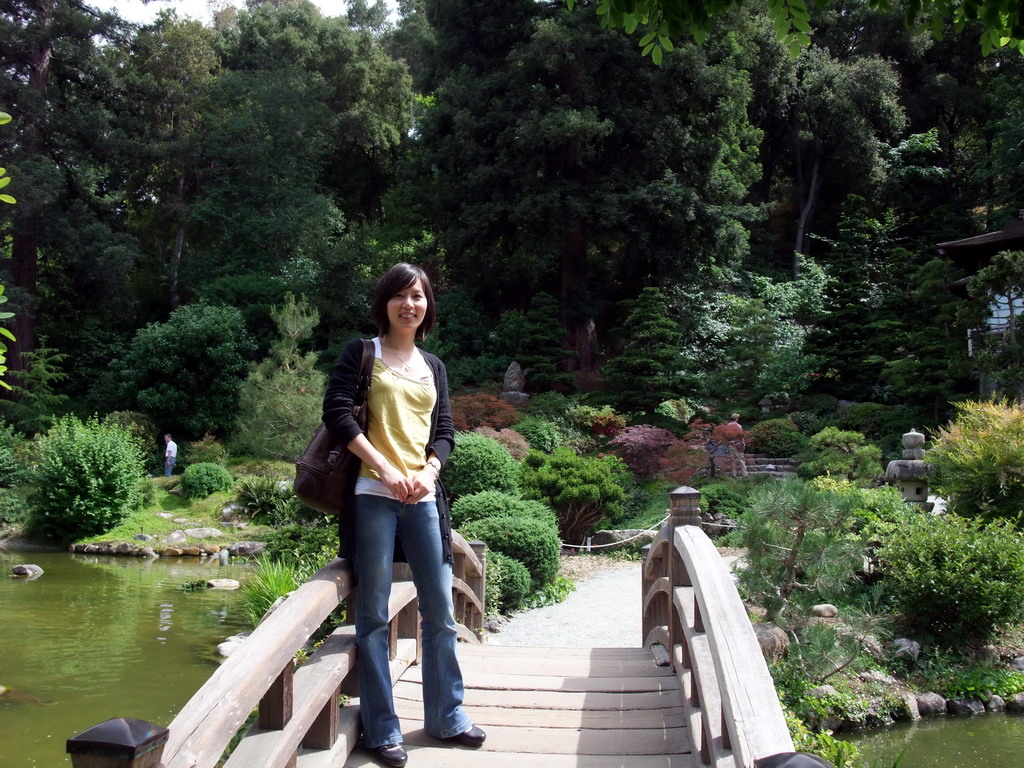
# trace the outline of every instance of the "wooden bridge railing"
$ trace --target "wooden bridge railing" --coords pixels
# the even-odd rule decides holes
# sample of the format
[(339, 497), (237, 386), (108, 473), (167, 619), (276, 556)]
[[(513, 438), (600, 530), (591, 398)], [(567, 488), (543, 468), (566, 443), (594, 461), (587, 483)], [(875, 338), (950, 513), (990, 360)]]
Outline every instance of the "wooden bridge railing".
[(700, 528), (699, 492), (686, 486), (671, 493), (672, 503), (668, 521), (647, 550), (643, 565), (643, 635), (646, 648), (659, 643), (669, 651), (672, 664), (680, 681), (694, 752), (701, 766), (751, 768), (759, 758), (794, 750), (775, 687), (732, 577), (713, 544)]
[[(294, 768), (300, 747), (304, 747), (303, 766), (341, 765), (354, 747), (359, 727), (352, 712), (343, 717), (339, 705), (341, 692), (355, 693), (355, 635), (353, 625), (339, 626), (298, 669), (294, 657), (341, 601), (354, 594), (350, 567), (346, 560), (336, 559), (318, 571), (272, 612), (189, 700), (167, 728), (124, 717), (102, 723), (67, 741), (74, 768), (214, 768), (254, 710), (258, 709), (258, 720), (236, 746), (223, 768)], [(483, 628), (486, 563), (483, 542), (468, 543), (453, 531), (453, 596), (460, 639), (478, 643)], [(421, 655), (417, 597), (405, 565), (395, 565), (395, 580), (390, 599), (390, 646), (393, 680)]]

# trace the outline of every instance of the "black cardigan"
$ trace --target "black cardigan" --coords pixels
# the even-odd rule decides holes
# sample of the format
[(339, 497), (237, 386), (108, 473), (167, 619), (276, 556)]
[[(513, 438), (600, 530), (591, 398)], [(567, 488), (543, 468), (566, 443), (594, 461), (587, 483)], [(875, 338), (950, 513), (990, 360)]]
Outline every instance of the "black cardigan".
[[(323, 403), (323, 421), (331, 436), (346, 445), (362, 432), (351, 414), (358, 384), (363, 345), (361, 339), (353, 339), (346, 343), (332, 371)], [(432, 372), (437, 397), (431, 418), (429, 442), (424, 451), (424, 459), (433, 452), (443, 465), (455, 446), (454, 432), (449, 401), (446, 370), (439, 358), (428, 352), (420, 351)], [(445, 562), (452, 562), (451, 528), (449, 508), (443, 486), (437, 481), (435, 488), (439, 518), (442, 548)], [(355, 525), (354, 515), (343, 512), (339, 517), (340, 556), (351, 559), (353, 552)], [(351, 510), (354, 502), (355, 477), (346, 492), (345, 510)], [(395, 561), (406, 561), (400, 543), (396, 538)]]

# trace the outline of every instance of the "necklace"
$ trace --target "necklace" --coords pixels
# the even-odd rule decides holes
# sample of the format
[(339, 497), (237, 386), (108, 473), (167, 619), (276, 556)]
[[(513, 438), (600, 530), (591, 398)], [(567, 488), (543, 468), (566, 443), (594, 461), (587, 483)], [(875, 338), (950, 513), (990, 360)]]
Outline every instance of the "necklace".
[(412, 369), (411, 365), (412, 355), (415, 354), (415, 347), (408, 360), (403, 359), (395, 349), (383, 338), (382, 339), (385, 347), (392, 352), (392, 354), (401, 362), (403, 373), (409, 373)]

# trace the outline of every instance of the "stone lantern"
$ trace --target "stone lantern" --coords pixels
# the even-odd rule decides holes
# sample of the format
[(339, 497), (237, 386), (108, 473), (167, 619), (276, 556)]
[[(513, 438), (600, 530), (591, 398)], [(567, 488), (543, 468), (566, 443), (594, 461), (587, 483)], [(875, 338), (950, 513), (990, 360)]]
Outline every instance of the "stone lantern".
[(906, 502), (926, 506), (928, 494), (928, 479), (934, 472), (934, 467), (924, 461), (924, 435), (913, 429), (902, 437), (903, 448), (903, 459), (891, 461), (887, 467), (885, 475), (886, 481), (897, 486)]

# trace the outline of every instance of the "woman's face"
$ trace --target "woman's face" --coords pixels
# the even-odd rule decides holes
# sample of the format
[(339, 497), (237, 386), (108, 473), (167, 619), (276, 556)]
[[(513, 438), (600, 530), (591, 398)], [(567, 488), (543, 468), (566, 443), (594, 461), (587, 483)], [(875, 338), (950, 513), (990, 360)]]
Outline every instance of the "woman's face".
[(415, 331), (423, 321), (427, 312), (428, 304), (421, 280), (417, 278), (411, 285), (396, 292), (388, 301), (387, 310), (389, 325), (392, 332), (406, 330)]

